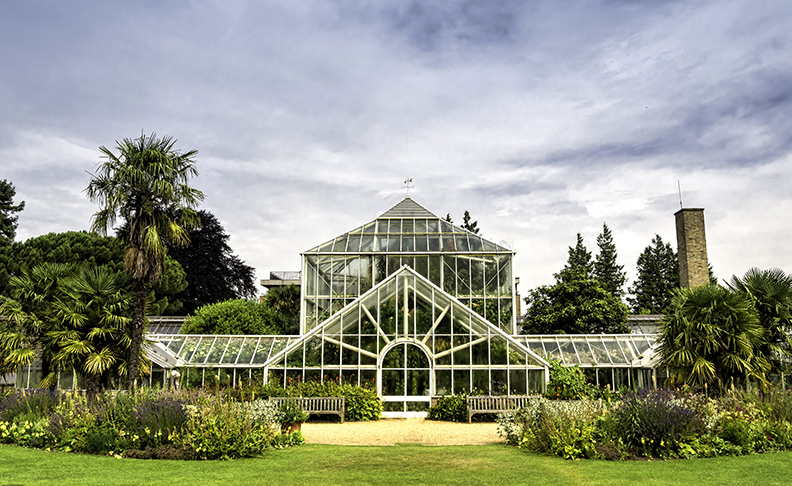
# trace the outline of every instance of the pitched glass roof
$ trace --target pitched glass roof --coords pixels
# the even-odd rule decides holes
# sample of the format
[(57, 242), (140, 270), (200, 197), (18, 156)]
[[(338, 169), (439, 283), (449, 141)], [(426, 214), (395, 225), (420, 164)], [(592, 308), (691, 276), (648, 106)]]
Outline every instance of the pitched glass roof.
[(654, 346), (658, 335), (650, 334), (628, 334), (614, 335), (594, 334), (592, 335), (523, 335), (514, 337), (535, 353), (549, 361), (557, 360), (566, 366), (579, 365), (585, 367), (650, 367), (655, 357)]
[(304, 253), (331, 254), (390, 253), (424, 253), (433, 252), (456, 253), (515, 253), (510, 250), (444, 220), (433, 214), (408, 196), (376, 219), (311, 249)]

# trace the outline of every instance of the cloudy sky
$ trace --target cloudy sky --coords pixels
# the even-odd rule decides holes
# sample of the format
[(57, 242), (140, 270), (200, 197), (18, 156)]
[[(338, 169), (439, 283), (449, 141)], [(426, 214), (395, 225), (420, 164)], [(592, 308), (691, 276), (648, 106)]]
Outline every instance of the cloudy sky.
[(685, 207), (705, 207), (709, 256), (717, 277), (728, 278), (753, 266), (792, 269), (792, 196), (792, 1), (433, 1), (81, 1), (2, 1), (0, 13), (0, 177), (12, 182), (26, 206), (19, 219), (18, 241), (50, 232), (87, 229), (96, 207), (82, 193), (100, 160), (98, 147), (151, 132), (175, 136), (180, 150), (197, 149), (199, 174), (193, 184), (206, 193), (203, 207), (216, 215), (230, 235), (232, 249), (264, 278), (270, 270), (298, 270), (300, 252), (371, 220), (404, 197), (403, 180), (414, 178), (412, 198), (442, 217), (448, 213), (458, 222), (468, 209), (486, 237), (516, 250), (516, 273), (523, 289), (552, 282), (580, 231), (592, 251), (604, 221), (612, 228), (620, 262), (632, 279), (637, 258), (656, 233), (676, 245), (673, 213), (680, 208), (679, 183)]

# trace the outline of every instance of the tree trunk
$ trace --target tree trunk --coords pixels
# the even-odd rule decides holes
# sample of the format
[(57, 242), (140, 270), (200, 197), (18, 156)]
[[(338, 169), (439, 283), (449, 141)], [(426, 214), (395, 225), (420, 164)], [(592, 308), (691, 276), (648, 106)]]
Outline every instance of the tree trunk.
[(133, 280), (132, 300), (131, 339), (129, 360), (128, 363), (127, 388), (131, 390), (135, 387), (135, 383), (139, 376), (140, 360), (140, 356), (143, 337), (143, 332), (145, 325), (147, 292), (144, 284), (142, 280)]
[(86, 382), (86, 394), (89, 402), (93, 402), (100, 390), (101, 375), (93, 374), (88, 374), (85, 376)]

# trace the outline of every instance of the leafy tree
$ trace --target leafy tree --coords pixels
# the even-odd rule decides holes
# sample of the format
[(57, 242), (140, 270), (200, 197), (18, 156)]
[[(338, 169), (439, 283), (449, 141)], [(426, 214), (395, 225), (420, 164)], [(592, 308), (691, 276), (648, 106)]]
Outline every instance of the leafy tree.
[(235, 298), (249, 299), (255, 297), (257, 293), (253, 268), (247, 265), (233, 254), (228, 242), (229, 237), (215, 216), (208, 211), (202, 210), (197, 212), (201, 226), (188, 230), (189, 244), (170, 248), (168, 253), (180, 263), (186, 273), (186, 279), (189, 284), (178, 296), (184, 304), (184, 312), (191, 313), (203, 305)]
[[(101, 236), (95, 233), (70, 231), (61, 233), (51, 233), (11, 244), (10, 256), (4, 265), (9, 275), (4, 279), (0, 278), (0, 294), (5, 294), (9, 277), (15, 275), (20, 275), (22, 268), (31, 268), (46, 262), (73, 264), (81, 263), (90, 267), (105, 268), (110, 271), (126, 273), (123, 257), (123, 246), (120, 239), (110, 236)], [(184, 270), (177, 261), (166, 255), (164, 276), (153, 287), (148, 296), (150, 304), (148, 310), (150, 315), (174, 315), (181, 307), (181, 301), (175, 296), (187, 286)], [(127, 281), (128, 290), (131, 290), (131, 282)]]
[(479, 234), (478, 222), (476, 221), (470, 222), (471, 217), (469, 211), (465, 210), (463, 220), (462, 228), (475, 234)]
[(742, 278), (733, 276), (728, 286), (732, 291), (746, 295), (753, 303), (759, 315), (759, 322), (766, 331), (768, 344), (759, 351), (770, 358), (774, 372), (782, 371), (788, 366), (789, 358), (792, 354), (792, 340), (789, 335), (792, 330), (792, 277), (779, 268), (772, 268), (764, 271), (757, 268), (750, 268)]
[(188, 317), (181, 329), (181, 334), (236, 334), (245, 335), (278, 334), (277, 323), (277, 318), (274, 314), (266, 305), (243, 299), (232, 299), (226, 301), (205, 305), (198, 309), (193, 317)]
[(627, 300), (633, 312), (637, 314), (661, 314), (666, 312), (670, 305), (674, 290), (679, 288), (679, 275), (677, 254), (668, 243), (664, 243), (660, 235), (655, 235), (650, 245), (646, 247), (639, 257), (637, 263), (637, 275), (635, 281), (629, 290), (633, 297), (628, 297)]
[(0, 180), (0, 246), (5, 246), (10, 244), (15, 238), (18, 221), (18, 216), (14, 214), (23, 210), (25, 205), (24, 201), (14, 206), (13, 199), (16, 194), (15, 186), (7, 180)]
[[(175, 140), (167, 136), (160, 139), (154, 133), (134, 139), (124, 139), (116, 144), (117, 155), (105, 146), (99, 147), (104, 159), (89, 183), (86, 192), (90, 200), (100, 204), (100, 210), (93, 216), (92, 229), (104, 234), (121, 217), (128, 229), (123, 238), (125, 267), (130, 274), (132, 282), (132, 333), (127, 381), (127, 387), (132, 388), (139, 376), (141, 348), (145, 324), (147, 292), (162, 275), (168, 245), (182, 245), (188, 242), (186, 228), (195, 227), (198, 221), (194, 209), (203, 198), (203, 193), (188, 184), (189, 179), (198, 174), (195, 165), (196, 150), (181, 153), (174, 148)], [(180, 209), (178, 220), (169, 215)]]
[(597, 238), (597, 243), (599, 250), (593, 265), (593, 276), (599, 280), (603, 287), (614, 295), (620, 299), (623, 295), (623, 287), (626, 281), (626, 274), (623, 270), (623, 266), (618, 264), (616, 260), (617, 254), (615, 246), (613, 242), (611, 231), (607, 224), (603, 223), (603, 229), (601, 234)]
[(715, 390), (722, 390), (733, 383), (742, 384), (749, 380), (767, 384), (766, 378), (771, 366), (768, 356), (762, 350), (768, 348), (767, 333), (760, 323), (759, 315), (750, 298), (744, 293), (730, 291), (717, 285), (704, 285), (674, 291), (670, 308), (664, 322), (658, 342), (660, 365), (670, 370), (669, 385), (685, 383), (702, 387), (706, 385)]
[(543, 286), (529, 291), (526, 301), (527, 310), (523, 324), (523, 332), (527, 334), (580, 334), (603, 333), (629, 333), (629, 328), (626, 324), (628, 309), (618, 298), (602, 287), (599, 281), (586, 275), (580, 267), (572, 269), (563, 269), (556, 277), (556, 284), (551, 286)]
[(592, 256), (585, 246), (583, 239), (580, 233), (577, 233), (576, 246), (568, 248), (568, 260), (564, 270), (571, 270), (580, 269), (587, 277), (591, 275), (593, 271), (593, 265), (591, 260)]
[(280, 334), (299, 334), (300, 304), (300, 300), (301, 296), (299, 287), (292, 285), (279, 287), (268, 290), (263, 299), (263, 304), (267, 306), (276, 316), (277, 326)]

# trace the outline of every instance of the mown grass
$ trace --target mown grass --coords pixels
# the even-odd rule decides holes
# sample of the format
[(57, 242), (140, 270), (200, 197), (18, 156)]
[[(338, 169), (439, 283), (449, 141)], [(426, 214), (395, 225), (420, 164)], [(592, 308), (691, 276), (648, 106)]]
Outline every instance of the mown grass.
[(463, 446), (435, 447), (408, 445), (389, 447), (369, 447), (306, 445), (300, 447), (271, 452), (260, 458), (229, 461), (184, 462), (176, 461), (117, 459), (109, 457), (59, 453), (0, 445), (0, 486), (21, 485), (205, 485), (249, 485), (257, 484), (302, 485), (400, 485), (405, 484), (548, 485), (743, 485), (747, 484), (776, 485), (789, 484), (792, 473), (792, 452), (711, 459), (636, 462), (566, 461), (555, 457), (541, 456), (508, 446)]

